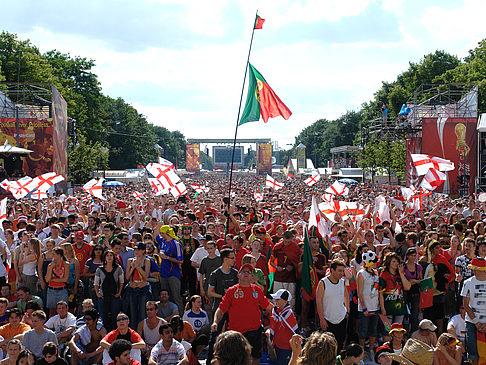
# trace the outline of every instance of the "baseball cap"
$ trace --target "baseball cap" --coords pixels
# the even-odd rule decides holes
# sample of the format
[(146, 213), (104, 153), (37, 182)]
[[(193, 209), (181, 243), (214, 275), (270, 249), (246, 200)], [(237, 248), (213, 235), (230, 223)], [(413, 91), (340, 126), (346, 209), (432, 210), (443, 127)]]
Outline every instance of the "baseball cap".
[(258, 227), (260, 228), (255, 229), (255, 233), (258, 234), (266, 234), (266, 229), (262, 227)]
[(248, 263), (244, 264), (240, 267), (239, 273), (240, 273), (245, 269), (249, 269), (251, 273), (252, 271), (253, 273), (253, 269), (254, 269), (252, 265)]
[(84, 233), (81, 231), (77, 231), (75, 234), (75, 238), (83, 238), (84, 240)]
[(145, 243), (141, 242), (137, 242), (137, 243), (134, 247), (134, 249), (139, 250), (145, 250), (146, 248), (146, 247)]
[(435, 331), (437, 328), (433, 323), (431, 320), (427, 319), (423, 319), (419, 324), (419, 328), (423, 330)]
[(389, 347), (383, 346), (381, 346), (377, 348), (375, 354), (374, 359), (377, 364), (379, 363), (378, 359), (383, 355), (389, 354), (393, 353), (393, 349), (392, 351)]
[(271, 296), (274, 300), (281, 299), (282, 299), (288, 302), (289, 301), (292, 299), (292, 295), (291, 294), (288, 290), (284, 289), (279, 289), (275, 294), (271, 294)]

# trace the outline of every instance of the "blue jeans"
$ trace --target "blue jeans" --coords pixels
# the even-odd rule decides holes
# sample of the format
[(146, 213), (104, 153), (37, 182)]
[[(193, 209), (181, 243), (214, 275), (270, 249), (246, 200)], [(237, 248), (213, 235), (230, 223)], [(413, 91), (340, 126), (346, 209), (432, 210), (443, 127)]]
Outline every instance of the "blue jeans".
[(56, 308), (57, 304), (57, 302), (61, 301), (65, 301), (67, 304), (69, 301), (69, 294), (67, 289), (57, 290), (53, 290), (55, 289), (48, 288), (47, 291), (47, 297), (46, 308)]
[(358, 337), (360, 340), (365, 339), (369, 337), (377, 337), (378, 333), (379, 310), (374, 312), (368, 312), (375, 314), (371, 316), (364, 316), (363, 312), (359, 312), (359, 322)]
[(468, 355), (469, 360), (479, 360), (479, 358), (477, 346), (477, 329), (475, 324), (466, 321), (466, 330), (465, 339), (466, 351)]
[(98, 306), (101, 310), (100, 314), (102, 318), (104, 326), (108, 332), (116, 328), (116, 317), (121, 309), (121, 302), (120, 298), (116, 298), (112, 296), (106, 296), (102, 298), (104, 299), (98, 298)]
[(293, 350), (285, 349), (281, 349), (276, 346), (274, 346), (277, 357), (276, 365), (287, 365), (289, 362), (291, 357), (292, 351)]
[(132, 288), (128, 286), (126, 290), (127, 298), (129, 303), (130, 319), (130, 328), (136, 330), (138, 323), (144, 319), (146, 315), (145, 305), (149, 298), (150, 292), (150, 287), (148, 284), (142, 288)]

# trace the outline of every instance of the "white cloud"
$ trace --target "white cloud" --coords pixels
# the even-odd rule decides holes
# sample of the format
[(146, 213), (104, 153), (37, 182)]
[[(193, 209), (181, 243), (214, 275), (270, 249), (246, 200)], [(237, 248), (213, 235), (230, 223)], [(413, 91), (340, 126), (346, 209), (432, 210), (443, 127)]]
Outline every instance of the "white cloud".
[(462, 42), (462, 47), (460, 47), (460, 53), (464, 54), (468, 50), (475, 47), (478, 41), (485, 37), (484, 16), (486, 12), (486, 2), (482, 0), (464, 0), (461, 5), (451, 9), (446, 9), (436, 6), (426, 8), (423, 12), (422, 23), (424, 27), (432, 38), (438, 41), (444, 41), (449, 44), (457, 41)]

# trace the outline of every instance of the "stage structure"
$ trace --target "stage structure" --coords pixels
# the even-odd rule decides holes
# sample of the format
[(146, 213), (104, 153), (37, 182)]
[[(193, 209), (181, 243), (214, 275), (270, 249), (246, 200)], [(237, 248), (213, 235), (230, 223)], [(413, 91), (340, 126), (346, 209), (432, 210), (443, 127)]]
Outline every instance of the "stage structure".
[(394, 119), (379, 118), (369, 121), (364, 127), (362, 137), (362, 147), (374, 138), (391, 141), (404, 140), (407, 148), (406, 168), (407, 174), (407, 185), (419, 186), (422, 177), (415, 176), (415, 171), (411, 158), (411, 154), (420, 153), (441, 157), (452, 161), (457, 166), (455, 170), (447, 173), (447, 181), (435, 191), (441, 193), (464, 196), (474, 193), (476, 189), (475, 184), (478, 165), (477, 142), (477, 131), (478, 89), (475, 83), (457, 83), (453, 84), (424, 84), (420, 86), (402, 109), (401, 115)]
[[(186, 167), (187, 171), (196, 173), (200, 171), (199, 153), (201, 144), (225, 144), (225, 146), (213, 146), (212, 149), (214, 168), (228, 171), (231, 165), (232, 147), (233, 139), (188, 139), (186, 147)], [(261, 138), (259, 139), (237, 139), (238, 146), (236, 146), (233, 166), (237, 168), (244, 168), (244, 147), (240, 144), (256, 144), (257, 170), (257, 174), (271, 174), (272, 166), (272, 148), (271, 139), (267, 138)]]
[(15, 162), (4, 160), (4, 165), (9, 176), (21, 175), (36, 176), (53, 171), (67, 177), (67, 103), (54, 85), (47, 83), (0, 83), (0, 141), (3, 145), (6, 139), (9, 144), (28, 149), (34, 151), (27, 156)]

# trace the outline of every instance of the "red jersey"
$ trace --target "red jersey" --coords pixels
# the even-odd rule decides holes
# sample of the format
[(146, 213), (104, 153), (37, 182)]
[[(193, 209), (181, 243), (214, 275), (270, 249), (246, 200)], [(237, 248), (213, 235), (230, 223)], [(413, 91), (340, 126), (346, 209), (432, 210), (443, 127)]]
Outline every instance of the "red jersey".
[(224, 312), (228, 312), (229, 316), (229, 320), (228, 329), (237, 331), (241, 333), (257, 330), (261, 325), (261, 313), (259, 307), (266, 308), (268, 307), (270, 303), (260, 288), (253, 284), (247, 287), (240, 286), (240, 284), (236, 284), (228, 289), (223, 297), (219, 307)]
[(80, 272), (81, 274), (83, 273), (86, 261), (90, 258), (92, 249), (92, 245), (84, 243), (81, 249), (76, 248), (76, 244), (72, 244), (75, 253), (75, 257), (78, 259), (79, 263)]
[(295, 241), (293, 241), (285, 247), (282, 241), (274, 246), (273, 252), (273, 256), (277, 261), (276, 265), (285, 268), (288, 266), (293, 266), (293, 269), (290, 271), (285, 269), (281, 271), (275, 271), (275, 281), (284, 282), (296, 282), (296, 270), (298, 266), (299, 261), (301, 252), (299, 247)]
[(129, 328), (127, 334), (125, 335), (121, 335), (118, 329), (116, 329), (108, 333), (103, 339), (105, 341), (109, 343), (110, 344), (112, 343), (121, 336), (120, 338), (124, 338), (124, 339), (129, 337), (132, 344), (135, 343), (142, 341), (142, 339), (140, 335), (135, 331)]
[(282, 309), (280, 309), (276, 306), (274, 306), (270, 320), (270, 332), (273, 337), (273, 344), (280, 349), (286, 349), (291, 350), (289, 342), (291, 338), (296, 332), (298, 329), (297, 321), (291, 309), (289, 303)]
[(247, 249), (243, 248), (242, 248), (237, 252), (235, 252), (235, 264), (234, 266), (238, 271), (241, 266), (242, 259), (244, 255), (249, 254), (249, 252)]

